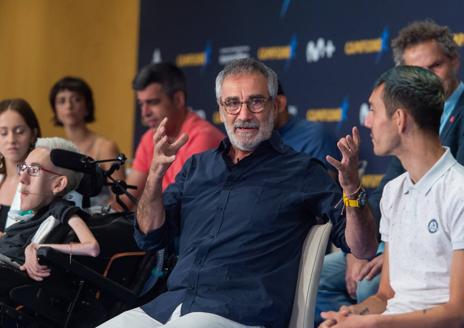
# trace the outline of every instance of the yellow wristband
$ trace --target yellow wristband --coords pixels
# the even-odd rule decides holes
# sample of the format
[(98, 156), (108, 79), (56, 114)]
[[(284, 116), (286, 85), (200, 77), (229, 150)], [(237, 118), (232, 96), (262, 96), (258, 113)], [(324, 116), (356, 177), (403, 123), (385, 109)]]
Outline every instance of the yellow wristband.
[(343, 201), (345, 206), (348, 207), (360, 207), (359, 201), (357, 200), (349, 199), (343, 192)]
[[(365, 206), (367, 202), (367, 198), (366, 191), (361, 187), (360, 187), (357, 192), (349, 195), (346, 195), (343, 191), (343, 197), (342, 197), (345, 207), (350, 207), (361, 208)], [(352, 197), (356, 197), (356, 199), (352, 199)]]

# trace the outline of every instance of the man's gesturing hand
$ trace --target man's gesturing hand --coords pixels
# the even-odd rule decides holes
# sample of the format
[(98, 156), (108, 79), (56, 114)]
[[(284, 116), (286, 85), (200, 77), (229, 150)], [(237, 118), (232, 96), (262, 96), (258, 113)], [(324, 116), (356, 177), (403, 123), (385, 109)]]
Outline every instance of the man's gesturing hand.
[(166, 132), (166, 128), (167, 118), (164, 118), (159, 125), (153, 137), (154, 149), (154, 154), (151, 166), (151, 170), (160, 176), (164, 175), (166, 171), (175, 159), (178, 151), (188, 140), (188, 135), (184, 133), (182, 134), (176, 139), (171, 138), (167, 136)]
[(342, 154), (341, 162), (330, 156), (326, 156), (327, 161), (338, 170), (340, 184), (346, 194), (350, 194), (355, 193), (360, 184), (358, 169), (360, 138), (358, 128), (353, 126), (352, 135), (348, 135), (337, 142), (337, 146)]

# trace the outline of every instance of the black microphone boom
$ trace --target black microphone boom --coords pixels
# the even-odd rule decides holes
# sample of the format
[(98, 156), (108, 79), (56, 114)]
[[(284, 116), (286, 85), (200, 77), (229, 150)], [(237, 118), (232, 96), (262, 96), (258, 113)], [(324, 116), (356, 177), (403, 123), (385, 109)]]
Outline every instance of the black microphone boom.
[(98, 195), (105, 184), (106, 180), (104, 172), (92, 158), (85, 155), (74, 152), (61, 149), (53, 149), (50, 154), (51, 161), (56, 166), (78, 172), (84, 173), (84, 176), (80, 184), (76, 190), (84, 196), (92, 197)]
[(53, 164), (59, 167), (64, 168), (83, 173), (90, 174), (94, 174), (96, 171), (97, 165), (95, 161), (91, 157), (71, 151), (60, 149), (53, 149), (51, 152), (50, 157)]

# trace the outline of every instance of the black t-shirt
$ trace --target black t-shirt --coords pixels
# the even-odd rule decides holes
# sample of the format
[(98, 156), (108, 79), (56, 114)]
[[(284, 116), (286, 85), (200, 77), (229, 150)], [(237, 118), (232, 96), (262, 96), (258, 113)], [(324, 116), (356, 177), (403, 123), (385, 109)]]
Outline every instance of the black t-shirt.
[(88, 216), (88, 214), (78, 207), (74, 206), (74, 203), (63, 199), (56, 199), (47, 206), (39, 210), (31, 219), (13, 224), (6, 230), (4, 236), (0, 240), (0, 253), (9, 257), (15, 261), (22, 264), (25, 260), (24, 251), (27, 245), (29, 245), (34, 235), (44, 221), (50, 216), (52, 216), (59, 221), (59, 225), (67, 224), (68, 220), (74, 215), (76, 214), (85, 220)]

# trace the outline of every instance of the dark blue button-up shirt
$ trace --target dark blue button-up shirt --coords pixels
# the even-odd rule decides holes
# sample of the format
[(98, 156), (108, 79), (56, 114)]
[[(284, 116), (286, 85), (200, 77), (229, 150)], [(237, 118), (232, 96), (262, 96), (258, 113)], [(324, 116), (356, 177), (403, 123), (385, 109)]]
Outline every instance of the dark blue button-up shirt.
[(140, 247), (149, 250), (159, 249), (167, 245), (174, 237), (179, 237), (179, 259), (168, 280), (168, 291), (142, 307), (144, 311), (159, 321), (166, 322), (176, 306), (182, 303), (181, 315), (192, 312), (204, 312), (213, 313), (247, 325), (263, 325), (267, 327), (286, 327), (290, 319), (302, 245), (310, 227), (316, 223), (316, 217), (330, 219), (334, 225), (332, 239), (336, 245), (348, 251), (344, 237), (345, 220), (334, 206), (341, 197), (340, 191), (321, 164), (305, 154), (296, 152), (282, 143), (278, 134), (274, 133), (271, 139), (262, 143), (252, 154), (234, 165), (228, 155), (230, 144), (227, 138), (217, 149), (195, 155), (186, 163), (173, 184), (163, 194), (166, 213), (166, 222), (162, 227), (143, 235), (137, 227), (135, 237)]

